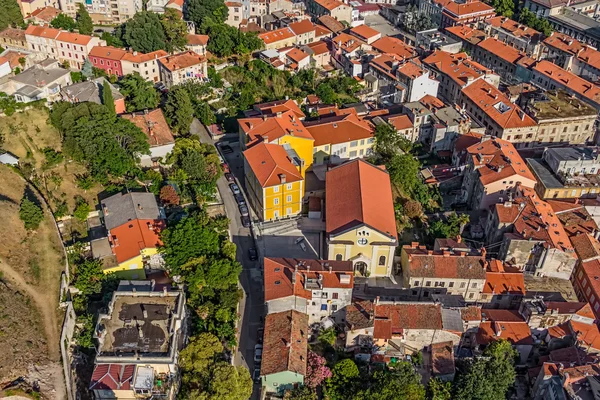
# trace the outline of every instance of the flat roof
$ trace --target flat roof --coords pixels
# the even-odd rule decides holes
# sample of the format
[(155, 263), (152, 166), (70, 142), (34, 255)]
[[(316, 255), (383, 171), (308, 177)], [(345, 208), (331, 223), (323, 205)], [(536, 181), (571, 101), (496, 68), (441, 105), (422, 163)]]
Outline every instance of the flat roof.
[(531, 102), (527, 108), (535, 111), (534, 119), (538, 120), (575, 117), (588, 116), (596, 117), (598, 113), (595, 109), (582, 101), (569, 95), (563, 91), (554, 92), (549, 91), (542, 93), (532, 93), (531, 98)]
[(546, 188), (560, 188), (564, 187), (564, 186), (555, 175), (547, 164), (541, 159), (537, 159), (529, 158), (527, 162), (529, 166), (541, 182)]

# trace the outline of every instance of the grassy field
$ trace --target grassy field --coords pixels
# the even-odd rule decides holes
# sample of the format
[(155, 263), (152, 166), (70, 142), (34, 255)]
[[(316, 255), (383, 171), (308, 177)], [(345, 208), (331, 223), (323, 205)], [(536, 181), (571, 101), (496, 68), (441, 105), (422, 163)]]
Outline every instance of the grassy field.
[(85, 167), (75, 162), (64, 161), (49, 169), (42, 168), (46, 159), (42, 150), (48, 147), (57, 151), (61, 151), (61, 138), (59, 132), (53, 127), (47, 123), (48, 117), (48, 111), (35, 109), (21, 113), (17, 113), (10, 117), (2, 117), (2, 126), (0, 130), (4, 133), (5, 139), (4, 149), (19, 157), (22, 163), (30, 163), (34, 168), (37, 184), (54, 209), (63, 201), (67, 203), (69, 212), (73, 211), (76, 202), (75, 198), (79, 195), (84, 197), (92, 207), (97, 203), (97, 193), (103, 189), (98, 183), (94, 188), (85, 192), (76, 186), (76, 176), (86, 172)]
[(59, 361), (59, 326), (62, 320), (59, 316), (58, 297), (60, 278), (64, 263), (61, 244), (50, 216), (46, 210), (44, 219), (37, 231), (27, 232), (19, 218), (19, 205), (27, 186), (19, 175), (7, 167), (0, 165), (0, 221), (2, 221), (2, 232), (0, 236), (0, 350), (0, 381), (21, 376), (31, 364), (41, 364)]

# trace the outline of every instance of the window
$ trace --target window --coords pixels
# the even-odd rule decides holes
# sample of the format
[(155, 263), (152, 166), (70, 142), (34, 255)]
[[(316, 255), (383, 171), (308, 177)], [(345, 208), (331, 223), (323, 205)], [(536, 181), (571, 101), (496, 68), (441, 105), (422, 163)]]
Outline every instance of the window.
[(337, 299), (339, 298), (339, 294), (337, 292), (333, 292), (335, 293), (332, 293), (332, 299)]
[(353, 150), (355, 151), (350, 151), (349, 153), (349, 157), (356, 157), (357, 155), (357, 151)]
[(288, 208), (290, 207), (286, 208), (286, 215), (291, 215), (292, 213), (292, 208)]
[(454, 286), (454, 282), (449, 282), (449, 286), (448, 284), (449, 288), (455, 287)]
[(286, 197), (286, 201), (288, 202), (292, 202), (292, 197), (291, 195), (287, 195)]
[(351, 141), (350, 146), (351, 147), (357, 147), (358, 145), (358, 141)]
[(286, 185), (286, 190), (292, 190), (293, 185), (291, 183), (289, 184)]
[(418, 287), (420, 283), (417, 279), (415, 282), (414, 280), (413, 286)]
[(381, 256), (379, 257), (379, 261), (378, 265), (382, 266), (386, 265), (386, 258), (385, 256)]
[(469, 299), (473, 299), (474, 295), (474, 293), (469, 293)]
[(471, 285), (472, 288), (477, 288), (477, 283), (472, 283), (472, 287)]
[(274, 193), (278, 193), (279, 192), (279, 188), (280, 187), (277, 186), (273, 187), (273, 191)]
[(276, 197), (273, 201), (274, 206), (275, 205), (278, 205), (279, 203), (279, 199), (277, 198)]
[(460, 286), (461, 290), (463, 288), (465, 288), (466, 284), (465, 282), (461, 282)]
[(332, 305), (331, 307), (331, 311), (333, 312), (337, 311), (338, 306), (336, 305)]
[(329, 145), (325, 145), (325, 151), (329, 151)]
[(431, 285), (431, 281), (427, 281), (425, 285), (426, 287), (430, 287)]
[(336, 261), (342, 261), (342, 254), (336, 254), (336, 258), (335, 256)]
[(322, 304), (321, 307), (321, 311), (327, 311), (327, 304)]

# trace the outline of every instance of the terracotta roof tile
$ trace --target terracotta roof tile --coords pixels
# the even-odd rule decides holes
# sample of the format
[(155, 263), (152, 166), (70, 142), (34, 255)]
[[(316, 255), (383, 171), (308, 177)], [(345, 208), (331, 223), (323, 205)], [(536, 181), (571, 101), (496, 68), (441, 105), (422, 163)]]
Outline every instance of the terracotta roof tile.
[(346, 52), (350, 53), (354, 51), (366, 43), (359, 39), (354, 36), (350, 35), (346, 33), (341, 33), (331, 39), (334, 45)]
[(447, 342), (435, 343), (431, 344), (431, 362), (432, 371), (434, 375), (443, 375), (454, 374), (456, 371), (455, 364), (455, 360), (453, 350), (453, 344), (452, 340)]
[(600, 350), (600, 332), (598, 327), (595, 323), (591, 324), (588, 324), (571, 319), (567, 322), (570, 325), (572, 334), (577, 336), (577, 339), (581, 341), (586, 345), (591, 346), (593, 349)]
[(401, 336), (406, 329), (424, 330), (439, 330), (443, 329), (441, 307), (439, 304), (422, 303), (405, 303), (401, 304), (376, 304), (374, 307), (374, 339), (390, 339), (395, 336)]
[[(267, 142), (273, 142), (285, 136), (292, 136), (302, 138), (313, 141), (314, 140), (308, 130), (297, 117), (293, 111), (288, 110), (282, 113), (278, 116), (266, 117), (239, 118), (238, 122), (242, 130), (249, 139), (250, 146), (253, 144), (268, 138)], [(269, 109), (269, 114), (274, 107)], [(276, 106), (282, 108), (284, 106)]]
[(410, 278), (440, 278), (479, 279), (484, 280), (486, 276), (485, 265), (485, 257), (478, 255), (467, 255), (462, 252), (457, 253), (448, 251), (436, 251), (428, 250), (422, 246), (417, 247), (409, 245), (405, 245), (401, 250), (407, 254), (408, 265), (402, 267), (408, 269), (407, 271)]
[(289, 183), (303, 180), (302, 176), (297, 167), (293, 164), (284, 148), (280, 145), (261, 142), (244, 151), (243, 154), (254, 174), (262, 187), (269, 187), (281, 184), (281, 178), (284, 174), (286, 182)]
[(304, 19), (304, 20), (298, 22), (294, 22), (289, 25), (289, 27), (295, 35), (299, 35), (307, 33), (314, 31), (315, 27), (312, 22), (308, 19)]
[(330, 11), (334, 10), (339, 7), (342, 6), (349, 7), (342, 2), (337, 0), (315, 0), (316, 3), (320, 5), (324, 8)]
[[(306, 279), (313, 279), (320, 282), (321, 287), (326, 288), (352, 289), (354, 280), (352, 261), (338, 261), (316, 260), (285, 258), (270, 258), (266, 257), (264, 260), (264, 288), (265, 302), (290, 296), (298, 296), (309, 300), (312, 299), (312, 289), (305, 289), (304, 286)], [(293, 275), (297, 265), (296, 279), (294, 284)], [(331, 272), (328, 270), (331, 266)]]
[(323, 121), (317, 121), (306, 125), (309, 132), (314, 139), (314, 146), (320, 146), (330, 144), (339, 144), (353, 141), (373, 138), (374, 132), (372, 125), (351, 113), (344, 116), (342, 120), (336, 119), (332, 121), (326, 119)]
[[(488, 268), (486, 275), (486, 281), (482, 293), (504, 295), (502, 294), (522, 295), (526, 295), (523, 272), (511, 270), (510, 272), (502, 267), (501, 271), (491, 269), (493, 268)], [(499, 260), (491, 260), (494, 261), (494, 265), (498, 264), (503, 265)], [(491, 261), (489, 265), (493, 265)]]
[(26, 19), (33, 18), (37, 18), (37, 19), (45, 21), (49, 23), (61, 13), (59, 9), (49, 6), (44, 7), (36, 9), (31, 14), (26, 17)]
[(376, 41), (372, 44), (372, 48), (382, 53), (389, 53), (394, 54), (400, 57), (411, 58), (416, 57), (417, 55), (415, 48), (407, 44), (401, 40), (397, 38), (389, 36), (384, 36)]
[(305, 376), (306, 374), (306, 362), (308, 350), (308, 345), (307, 341), (309, 333), (308, 328), (308, 315), (294, 310), (277, 313), (268, 314), (265, 318), (263, 348), (260, 375), (263, 376), (289, 371)]
[(94, 46), (90, 51), (89, 56), (102, 58), (112, 60), (120, 60), (127, 54), (127, 50), (109, 46)]
[(313, 42), (306, 45), (305, 46), (311, 49), (314, 55), (319, 55), (324, 54), (329, 52), (329, 49), (327, 43), (323, 41), (315, 41), (317, 42)]
[(120, 390), (131, 390), (132, 386), (131, 386), (135, 369), (135, 365), (130, 364), (126, 365), (116, 364), (95, 364), (89, 388), (91, 390), (107, 390), (111, 391)]
[(291, 38), (295, 36), (294, 32), (288, 27), (286, 27), (279, 29), (259, 34), (258, 37), (266, 44), (270, 44), (274, 43)]
[(296, 116), (298, 118), (304, 118), (305, 115), (294, 100), (290, 99), (291, 100), (280, 100), (264, 103), (255, 104), (252, 109), (259, 111), (260, 115), (272, 116), (276, 116), (277, 113), (280, 112), (284, 113), (288, 111), (292, 111)]
[(394, 126), (394, 127), (397, 131), (401, 131), (414, 128), (414, 126), (408, 115), (400, 115), (396, 116), (392, 116), (388, 118), (387, 117), (387, 122)]
[(600, 103), (600, 87), (597, 86), (572, 73), (567, 71), (552, 63), (546, 60), (541, 60), (532, 69), (548, 78), (568, 87), (569, 89), (583, 97), (595, 103)]
[(175, 142), (173, 135), (168, 125), (161, 109), (157, 108), (157, 109), (148, 111), (122, 115), (121, 117), (126, 119), (132, 122), (144, 132), (148, 138), (151, 147), (172, 144)]
[(207, 45), (209, 40), (209, 36), (207, 35), (193, 34), (188, 34), (187, 37), (188, 41), (188, 45)]
[(380, 32), (368, 26), (363, 24), (352, 28), (350, 29), (349, 33), (353, 35), (358, 37), (363, 40), (368, 40), (378, 35), (382, 36)]
[(494, 73), (485, 66), (471, 60), (466, 53), (461, 53), (453, 54), (443, 51), (437, 50), (422, 60), (423, 62), (436, 69), (456, 82), (459, 86), (464, 87), (470, 82), (488, 74)]
[(4, 38), (8, 38), (14, 40), (21, 41), (25, 41), (25, 30), (8, 27), (0, 32), (0, 37)]
[(553, 47), (572, 56), (576, 57), (580, 61), (594, 67), (600, 69), (600, 51), (564, 34), (555, 31), (552, 35), (544, 40), (545, 46)]
[(475, 45), (477, 44), (486, 38), (486, 34), (482, 31), (465, 25), (457, 25), (445, 28), (446, 31), (463, 40)]
[(160, 238), (160, 233), (166, 226), (165, 221), (161, 220), (146, 220), (136, 219), (111, 229), (109, 239), (113, 253), (116, 257), (118, 262), (122, 263), (140, 255), (143, 249), (152, 248), (157, 248), (162, 245)]
[(397, 239), (397, 234), (389, 174), (385, 171), (360, 159), (357, 159), (333, 168), (326, 173), (326, 230), (328, 234), (335, 234), (357, 226), (363, 224), (393, 239)]
[(575, 314), (583, 317), (588, 318), (594, 319), (595, 317), (593, 312), (590, 306), (587, 302), (567, 302), (549, 301), (544, 303), (548, 311), (555, 310), (560, 314)]
[(482, 322), (477, 332), (476, 339), (478, 344), (488, 344), (499, 339), (505, 339), (514, 345), (533, 345), (534, 342), (529, 325), (525, 322)]
[(468, 307), (460, 308), (461, 317), (463, 321), (481, 321), (482, 319), (481, 308), (480, 306), (466, 306)]
[(502, 59), (509, 63), (513, 64), (517, 64), (517, 62), (521, 62), (523, 64), (528, 66), (533, 64), (535, 61), (524, 53), (513, 47), (495, 38), (490, 37), (480, 42), (477, 46)]
[(56, 38), (57, 41), (65, 42), (73, 44), (83, 45), (87, 45), (92, 39), (92, 37), (88, 35), (83, 35), (78, 33), (74, 33), (62, 31)]
[(207, 61), (206, 57), (198, 54), (192, 51), (187, 51), (181, 53), (165, 57), (160, 59), (161, 64), (170, 71), (175, 71), (187, 68), (196, 65), (206, 63)]
[(373, 313), (374, 303), (368, 299), (363, 301), (358, 301), (346, 306), (346, 324), (350, 330), (363, 329), (373, 327), (374, 321), (372, 317)]
[(334, 33), (337, 33), (342, 31), (347, 28), (341, 23), (334, 18), (328, 15), (324, 15), (320, 17), (319, 16), (318, 21), (328, 29)]
[(542, 35), (540, 32), (534, 29), (506, 17), (500, 15), (491, 19), (487, 19), (484, 23), (489, 24), (497, 28), (501, 28), (509, 33), (514, 36), (519, 38), (523, 38), (529, 40), (533, 42), (540, 40)]
[(136, 55), (135, 52), (129, 52), (125, 54), (122, 60), (135, 63), (141, 63), (149, 61), (154, 59), (158, 59), (166, 56), (169, 54), (163, 50), (157, 50), (157, 51), (146, 53), (137, 52)]
[(287, 58), (288, 57), (297, 63), (298, 63), (310, 56), (309, 55), (300, 49), (296, 48), (293, 49), (286, 53)]
[(581, 235), (576, 235), (570, 238), (572, 244), (579, 258), (584, 262), (591, 259), (600, 257), (600, 243), (593, 235), (589, 234), (579, 234)]
[(34, 36), (52, 39), (56, 39), (61, 32), (60, 30), (48, 27), (35, 25), (29, 25), (26, 30), (25, 33), (29, 35)]

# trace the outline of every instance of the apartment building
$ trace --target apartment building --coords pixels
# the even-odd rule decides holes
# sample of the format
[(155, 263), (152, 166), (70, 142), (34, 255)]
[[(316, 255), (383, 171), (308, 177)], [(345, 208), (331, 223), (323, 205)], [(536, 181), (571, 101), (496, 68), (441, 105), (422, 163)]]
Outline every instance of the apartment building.
[(578, 76), (571, 72), (565, 70), (550, 61), (542, 60), (535, 65), (532, 70), (532, 75), (531, 82), (542, 89), (549, 90), (563, 90), (581, 100), (589, 104), (597, 110), (600, 110), (600, 87)]
[(480, 297), (480, 302), (484, 308), (514, 309), (520, 304), (526, 292), (523, 272), (517, 268), (509, 266), (498, 260), (493, 259), (488, 262), (486, 273), (486, 278), (483, 290)]
[(312, 68), (322, 69), (330, 65), (331, 57), (327, 43), (322, 40), (318, 40), (320, 41), (313, 42), (303, 46), (302, 49), (305, 52), (310, 55), (310, 64)]
[(13, 50), (17, 51), (28, 50), (28, 46), (25, 34), (25, 30), (14, 28), (9, 27), (0, 32), (0, 47), (6, 50), (6, 49)]
[(307, 45), (319, 40), (324, 37), (329, 36), (330, 32), (319, 26), (315, 25), (308, 19), (305, 19), (301, 21), (290, 23), (289, 25), (279, 29), (259, 34), (258, 37), (264, 42), (266, 50), (275, 49), (281, 49), (286, 47)]
[(494, 8), (478, 0), (471, 0), (462, 2), (451, 0), (420, 0), (417, 2), (419, 9), (419, 13), (429, 15), (432, 21), (441, 28), (445, 28), (451, 26), (471, 24), (476, 24), (477, 22), (492, 18), (496, 15)]
[(514, 81), (519, 82), (524, 81), (526, 82), (530, 80), (531, 73), (530, 68), (536, 61), (516, 48), (503, 42), (493, 37), (491, 37), (482, 41), (476, 46), (472, 55), (474, 60), (491, 69), (505, 80), (509, 82)]
[(186, 49), (194, 52), (200, 55), (206, 55), (207, 51), (206, 48), (208, 44), (209, 39), (209, 35), (193, 34), (187, 34), (187, 40)]
[(61, 15), (61, 10), (58, 9), (51, 6), (45, 6), (47, 7), (41, 8), (36, 10), (30, 14), (24, 17), (24, 21), (39, 25), (49, 25), (60, 13)]
[(196, 54), (191, 50), (157, 59), (161, 80), (167, 88), (189, 81), (202, 80), (208, 76), (207, 58), (205, 56)]
[(403, 41), (397, 38), (390, 36), (385, 36), (373, 42), (371, 46), (373, 50), (375, 50), (380, 53), (387, 53), (395, 55), (404, 58), (408, 59), (417, 57), (418, 55), (415, 48), (409, 45)]
[(464, 177), (461, 192), (461, 201), (467, 203), (474, 209), (487, 209), (494, 204), (501, 203), (508, 199), (515, 187), (520, 186), (534, 189), (537, 180), (528, 168), (526, 163), (520, 156), (512, 143), (495, 137), (491, 138), (484, 137), (480, 143), (474, 144), (466, 149), (466, 163)]
[(39, 9), (42, 9), (46, 7), (52, 7), (56, 9), (60, 8), (58, 0), (19, 0), (18, 3), (20, 7), (23, 17), (27, 17)]
[(89, 59), (94, 67), (105, 71), (109, 75), (115, 75), (118, 77), (124, 76), (121, 60), (127, 52), (125, 49), (117, 48), (110, 46), (94, 46), (89, 53)]
[(462, 90), (475, 82), (482, 80), (496, 87), (499, 85), (500, 77), (490, 69), (470, 59), (466, 53), (453, 54), (441, 51), (435, 51), (430, 55), (423, 59), (423, 63), (429, 67), (434, 73), (433, 78), (436, 78), (439, 82), (438, 94), (450, 104), (459, 104)]
[[(65, 14), (75, 19), (79, 3), (83, 5), (90, 15), (95, 25), (106, 25), (123, 23), (132, 18), (135, 13), (143, 10), (143, 0), (96, 0), (92, 1), (74, 0), (59, 0), (61, 10)], [(164, 12), (164, 7), (166, 4), (166, 0), (151, 0), (148, 5), (148, 11), (159, 12)], [(154, 3), (162, 3), (158, 10), (154, 8)]]
[(356, 37), (346, 33), (342, 33), (332, 38), (332, 56), (331, 58), (333, 63), (337, 68), (341, 69), (349, 75), (355, 77), (362, 77), (367, 64), (367, 60), (363, 58), (367, 51), (371, 50), (371, 46)]
[(446, 34), (450, 37), (461, 42), (462, 44), (462, 49), (469, 54), (472, 54), (475, 48), (481, 41), (485, 40), (489, 36), (483, 31), (470, 26), (464, 25), (455, 25), (457, 26), (447, 27), (445, 29)]
[(537, 123), (525, 112), (494, 86), (483, 80), (479, 79), (462, 90), (460, 98), (464, 109), (475, 121), (486, 128), (486, 134), (497, 137), (516, 144), (519, 147), (524, 147), (531, 146), (535, 138), (538, 128)]
[(487, 35), (492, 37), (515, 48), (519, 51), (535, 59), (539, 58), (542, 52), (542, 34), (534, 29), (504, 16), (498, 16), (480, 22), (480, 27)]
[(86, 81), (76, 83), (62, 88), (61, 91), (62, 100), (73, 103), (88, 102), (92, 102), (98, 104), (104, 104), (103, 99), (103, 92), (107, 87), (111, 92), (115, 111), (117, 114), (121, 114), (125, 112), (125, 97), (118, 91), (119, 90), (103, 77), (94, 79), (90, 79)]
[[(122, 73), (125, 75), (133, 73), (137, 73), (148, 81), (157, 82), (161, 80), (161, 69), (159, 65), (160, 60), (167, 57), (168, 53), (163, 50), (159, 50), (149, 53), (129, 52), (124, 55), (121, 60)], [(203, 68), (201, 63), (196, 70), (200, 72)], [(189, 70), (196, 71), (192, 66), (191, 68), (186, 70), (186, 75)], [(203, 76), (207, 76), (207, 71), (205, 71)], [(206, 70), (205, 65), (203, 70)]]
[(298, 157), (292, 148), (286, 145), (273, 144), (265, 142), (261, 142), (250, 147), (243, 152), (246, 190), (250, 204), (262, 221), (268, 221), (297, 216), (302, 210), (302, 201), (304, 194), (304, 182)]
[(48, 58), (58, 59), (58, 52), (56, 44), (56, 39), (61, 32), (60, 30), (43, 26), (29, 25), (25, 31), (25, 38), (27, 42), (29, 51), (36, 52)]
[(531, 329), (545, 329), (565, 323), (571, 320), (586, 324), (594, 324), (595, 317), (591, 307), (587, 302), (566, 302), (547, 301), (535, 298), (533, 299), (528, 299), (522, 302), (519, 308), (519, 312), (528, 324)]
[(371, 45), (382, 37), (382, 34), (378, 31), (366, 25), (360, 25), (350, 29), (348, 33), (358, 38), (363, 41), (369, 45)]
[(175, 140), (171, 130), (168, 125), (161, 108), (152, 110), (147, 110), (121, 115), (121, 117), (130, 121), (141, 129), (146, 136), (150, 147), (150, 154), (145, 154), (140, 156), (140, 165), (145, 168), (152, 167), (157, 167), (161, 165), (167, 165), (167, 158), (173, 149), (175, 144)]
[(62, 31), (56, 38), (56, 44), (59, 62), (68, 62), (73, 69), (81, 69), (85, 60), (89, 57), (90, 51), (96, 46), (105, 46), (106, 42), (97, 37)]
[(549, 148), (544, 151), (541, 159), (528, 159), (528, 163), (538, 182), (535, 189), (540, 197), (546, 199), (596, 198), (600, 192), (600, 175), (600, 158), (597, 147), (564, 147), (562, 148)]
[(579, 300), (588, 302), (591, 306), (596, 319), (600, 318), (600, 282), (595, 277), (600, 275), (600, 243), (597, 238), (590, 234), (581, 234), (570, 238), (579, 259), (572, 276), (571, 281), (576, 294)]
[(390, 179), (386, 171), (363, 160), (357, 159), (330, 169), (326, 174), (326, 240), (328, 257), (337, 261), (352, 261), (355, 275), (378, 277), (384, 277), (393, 275), (394, 254), (398, 239), (395, 221)]
[(504, 203), (494, 205), (488, 219), (486, 231), (486, 243), (493, 243), (502, 242), (498, 251), (498, 259), (505, 261), (511, 265), (536, 276), (543, 276), (564, 279), (569, 279), (577, 261), (573, 247), (560, 221), (549, 204), (538, 196), (533, 189), (520, 186), (513, 191), (512, 198), (508, 198)]
[(365, 157), (371, 154), (374, 141), (374, 129), (373, 125), (352, 113), (344, 115), (337, 115), (329, 117), (322, 117), (315, 121), (305, 122), (304, 125), (310, 134), (314, 138), (313, 159), (313, 165), (332, 164), (339, 164), (345, 161)]
[(225, 21), (226, 24), (234, 27), (238, 29), (240, 24), (244, 19), (244, 11), (242, 2), (226, 1), (225, 5), (228, 9), (227, 19)]
[(186, 326), (188, 317), (185, 308), (185, 293), (179, 289), (174, 289), (167, 285), (159, 285), (153, 281), (121, 281), (105, 312), (100, 313), (94, 331), (94, 337), (97, 341), (97, 353), (89, 388), (95, 399), (124, 399), (157, 397), (162, 398), (174, 398), (180, 385), (178, 362), (179, 352), (187, 341)]
[(353, 17), (352, 12), (353, 10), (351, 5), (338, 0), (309, 0), (307, 3), (307, 12), (312, 16), (317, 18), (325, 15), (330, 16), (338, 21), (344, 21), (349, 24), (352, 23)]
[(59, 67), (58, 62), (52, 62), (37, 64), (18, 74), (8, 77), (8, 81), (0, 85), (0, 91), (14, 97), (17, 102), (24, 103), (45, 99), (48, 106), (54, 102), (61, 100), (61, 88), (72, 84), (72, 81), (69, 70)]
[(331, 317), (341, 323), (344, 318), (343, 308), (351, 304), (354, 279), (352, 261), (313, 260), (286, 258), (273, 258), (265, 257), (264, 262), (264, 289), (267, 314), (293, 310), (308, 314), (310, 324), (320, 322), (323, 318)]
[(569, 36), (555, 31), (552, 35), (544, 40), (545, 52), (546, 59), (580, 77), (593, 82), (597, 82), (600, 77), (600, 52), (596, 49)]

